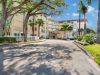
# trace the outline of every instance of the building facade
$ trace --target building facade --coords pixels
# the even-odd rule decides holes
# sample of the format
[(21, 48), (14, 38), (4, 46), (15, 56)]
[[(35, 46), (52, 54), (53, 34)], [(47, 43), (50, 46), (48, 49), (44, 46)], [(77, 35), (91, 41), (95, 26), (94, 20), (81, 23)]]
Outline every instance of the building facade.
[[(29, 18), (32, 19), (37, 20), (38, 19), (42, 19), (44, 22), (43, 26), (40, 27), (40, 30), (38, 29), (38, 25), (34, 25), (34, 36), (38, 37), (38, 31), (40, 31), (40, 36), (42, 38), (54, 38), (58, 39), (56, 38), (61, 39), (69, 37), (67, 36), (72, 36), (73, 34), (78, 35), (79, 24), (79, 20), (66, 20), (60, 21), (48, 19), (45, 15), (41, 14), (43, 15), (38, 15), (33, 17), (33, 16)], [(8, 26), (5, 30), (5, 35), (7, 36), (22, 37), (23, 37), (23, 22), (25, 18), (25, 14), (18, 14), (14, 16), (12, 20), (10, 25), (8, 25)], [(61, 31), (61, 27), (63, 27), (61, 25), (65, 22), (66, 22), (73, 26), (73, 30), (69, 32), (70, 31), (68, 31), (64, 32), (66, 31)], [(32, 28), (29, 24), (29, 22), (27, 26), (28, 28), (28, 32), (27, 30), (28, 34), (27, 33), (28, 37), (32, 37), (33, 35), (32, 36), (33, 31), (32, 33)], [(84, 20), (81, 20), (80, 26), (81, 24), (80, 28), (84, 29)]]
[[(48, 20), (48, 27), (47, 25), (48, 29), (48, 36), (49, 38), (53, 38), (64, 39), (69, 38), (74, 36), (78, 36), (79, 22), (79, 20), (66, 20), (60, 21), (52, 20)], [(67, 30), (65, 31), (61, 31), (62, 24), (64, 23), (65, 22), (69, 23), (69, 26), (70, 24), (73, 28), (73, 30), (69, 31)], [(80, 21), (80, 29), (84, 29), (84, 21), (82, 18)], [(83, 31), (82, 30), (81, 35), (83, 35)]]
[[(5, 36), (9, 36), (14, 37), (23, 38), (23, 22), (25, 18), (25, 14), (16, 14), (13, 18), (10, 24), (6, 26), (5, 31)], [(46, 37), (45, 32), (46, 34), (46, 17), (43, 15), (38, 15), (36, 16), (32, 17), (34, 16), (30, 17), (30, 20), (34, 19), (35, 20), (39, 19), (43, 19), (44, 23), (44, 25), (40, 27), (40, 31), (38, 28), (38, 25), (34, 25), (34, 36), (37, 37), (38, 37), (38, 29), (40, 32), (40, 37), (46, 38), (44, 37)], [(32, 32), (33, 34), (32, 29), (33, 28), (29, 25), (29, 21), (27, 27), (28, 28), (27, 33), (28, 38), (29, 37), (33, 37)]]

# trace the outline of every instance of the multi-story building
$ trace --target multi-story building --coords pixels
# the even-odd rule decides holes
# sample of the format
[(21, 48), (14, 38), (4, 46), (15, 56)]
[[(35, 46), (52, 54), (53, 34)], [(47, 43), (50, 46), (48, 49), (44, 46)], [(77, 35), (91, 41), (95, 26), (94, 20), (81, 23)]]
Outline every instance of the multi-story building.
[[(10, 35), (13, 36), (23, 36), (23, 21), (25, 17), (24, 16), (26, 15), (22, 14), (17, 14), (17, 16), (16, 14), (12, 20), (10, 28)], [(28, 35), (29, 37), (32, 33), (31, 27), (30, 27), (28, 23), (27, 28), (28, 26), (28, 30), (27, 33), (28, 31)]]
[[(73, 35), (73, 33), (76, 37), (78, 34), (79, 24), (79, 20), (66, 20), (60, 21), (52, 20), (48, 20), (48, 27), (47, 25), (48, 31), (48, 37), (51, 38), (66, 38), (74, 36)], [(73, 30), (69, 32), (70, 31), (66, 31), (66, 34), (65, 31), (61, 31), (61, 29), (62, 25), (61, 27), (62, 23), (64, 23), (65, 22), (69, 23), (69, 25), (73, 26)], [(84, 21), (82, 18), (80, 21), (80, 28), (83, 29), (84, 29)], [(80, 35), (83, 35), (83, 31), (82, 34)]]
[[(79, 20), (67, 20), (59, 21), (47, 19), (47, 17), (46, 16), (42, 14), (43, 15), (38, 15), (33, 17), (33, 16), (29, 19), (33, 19), (34, 17), (34, 20), (41, 19), (43, 19), (44, 23), (44, 25), (40, 27), (40, 31), (38, 28), (38, 25), (34, 25), (34, 36), (38, 36), (38, 29), (40, 32), (40, 37), (47, 38), (64, 38), (65, 36), (65, 32), (60, 30), (61, 28), (62, 23), (67, 22), (71, 25), (73, 26), (73, 30), (69, 33), (71, 33), (71, 36), (74, 31), (76, 35), (78, 34), (79, 24)], [(18, 14), (14, 16), (11, 22), (10, 26), (8, 26), (8, 27), (5, 31), (6, 36), (10, 36), (21, 37), (23, 36), (23, 21), (25, 17), (24, 16), (26, 15), (22, 14)], [(29, 22), (27, 26), (28, 28), (28, 32), (27, 30), (28, 34), (28, 37), (31, 37), (32, 35), (32, 28), (29, 24)], [(81, 20), (81, 28), (84, 28), (84, 20)], [(67, 33), (66, 35), (68, 35)]]
[[(9, 26), (8, 24), (5, 29), (5, 36), (12, 36), (20, 38), (20, 37), (23, 38), (23, 22), (25, 18), (25, 14), (18, 14), (14, 16)], [(34, 16), (30, 17), (31, 21), (34, 17), (34, 20), (40, 19), (44, 19), (43, 20), (45, 24), (42, 26), (41, 25), (40, 32), (40, 37), (46, 37), (45, 33), (46, 25), (46, 17), (43, 15), (38, 15), (36, 16), (32, 17)], [(27, 26), (28, 28), (27, 32), (29, 33), (27, 33), (28, 37), (32, 37), (32, 32), (33, 34), (32, 29), (33, 28), (29, 25), (29, 21)], [(38, 25), (34, 25), (34, 36), (37, 36), (38, 38)]]

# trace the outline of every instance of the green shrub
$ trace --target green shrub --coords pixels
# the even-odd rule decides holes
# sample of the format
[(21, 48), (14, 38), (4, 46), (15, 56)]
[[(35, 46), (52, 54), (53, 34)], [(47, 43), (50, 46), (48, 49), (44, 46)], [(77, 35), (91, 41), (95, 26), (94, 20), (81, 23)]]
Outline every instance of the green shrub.
[(93, 34), (85, 34), (87, 35), (77, 37), (78, 42), (79, 41), (86, 42), (90, 44), (93, 44), (95, 42), (95, 38)]
[(95, 41), (94, 35), (92, 34), (86, 34), (83, 38), (82, 42), (83, 41), (84, 41), (90, 44), (93, 44)]
[(77, 39), (79, 41), (81, 41), (83, 38), (83, 36), (78, 36)]
[(4, 42), (8, 43), (12, 43), (16, 42), (16, 38), (14, 37), (0, 37), (0, 43), (6, 43)]

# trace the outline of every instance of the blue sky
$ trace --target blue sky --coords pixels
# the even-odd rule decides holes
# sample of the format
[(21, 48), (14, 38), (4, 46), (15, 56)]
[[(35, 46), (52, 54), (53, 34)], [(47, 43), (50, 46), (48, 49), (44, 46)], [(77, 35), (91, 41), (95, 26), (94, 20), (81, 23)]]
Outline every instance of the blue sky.
[[(78, 19), (78, 13), (77, 12), (79, 0), (65, 0), (65, 1), (68, 5), (68, 6), (65, 10), (64, 8), (64, 12), (58, 16), (49, 17), (52, 19), (55, 20), (65, 20)], [(87, 27), (96, 29), (97, 25), (97, 21), (98, 17), (97, 19), (98, 13), (98, 0), (92, 0), (95, 2), (92, 2), (91, 6), (88, 7), (88, 11), (86, 15), (87, 21), (88, 19)], [(80, 17), (83, 18), (83, 17), (84, 16)]]

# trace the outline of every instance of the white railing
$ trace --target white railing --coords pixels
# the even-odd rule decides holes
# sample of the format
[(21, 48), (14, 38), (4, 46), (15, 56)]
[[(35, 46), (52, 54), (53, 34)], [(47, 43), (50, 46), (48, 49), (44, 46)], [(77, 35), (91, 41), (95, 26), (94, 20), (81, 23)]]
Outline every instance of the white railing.
[[(38, 40), (40, 38), (37, 36), (29, 36), (28, 35), (27, 40), (31, 40), (29, 41), (34, 40)], [(20, 41), (24, 40), (24, 37), (22, 36), (16, 36), (16, 41)]]
[[(11, 36), (5, 35), (5, 37), (15, 37), (16, 39), (16, 41), (23, 41), (24, 39), (24, 37), (22, 36), (15, 36), (11, 35), (13, 36), (9, 35)], [(38, 40), (40, 38), (37, 36), (27, 36), (27, 40), (31, 40), (29, 41), (34, 40)]]

